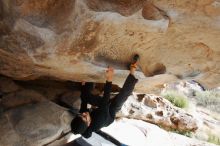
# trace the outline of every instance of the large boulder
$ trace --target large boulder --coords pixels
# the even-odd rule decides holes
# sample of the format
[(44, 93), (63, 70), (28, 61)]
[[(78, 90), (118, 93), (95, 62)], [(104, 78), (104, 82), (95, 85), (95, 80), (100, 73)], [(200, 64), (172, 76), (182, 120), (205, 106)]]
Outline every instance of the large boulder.
[(22, 88), (20, 87), (10, 78), (4, 77), (5, 76), (0, 76), (0, 92), (2, 92), (4, 94), (14, 92), (20, 89)]
[(220, 9), (218, 0), (190, 1), (171, 1), (167, 0), (157, 1), (135, 0), (123, 0), (119, 1), (115, 0), (62, 0), (58, 1), (54, 0), (37, 1), (33, 0), (9, 0), (5, 1), (0, 1), (0, 73), (18, 79), (25, 80), (48, 76), (55, 79), (79, 81), (87, 81), (104, 82), (103, 70), (109, 65), (113, 65), (116, 69), (116, 75), (113, 82), (121, 86), (127, 74), (126, 67), (133, 54), (137, 53), (141, 55), (140, 66), (142, 73), (138, 72), (141, 80), (136, 87), (136, 89), (147, 91), (159, 88), (165, 83), (172, 82), (181, 79), (193, 78), (208, 88), (216, 87), (220, 85), (219, 63), (220, 29), (219, 21)]
[(22, 91), (18, 91), (8, 94), (7, 94), (3, 96), (1, 101), (0, 103), (1, 105), (4, 109), (5, 110), (18, 107), (19, 106), (20, 106), (31, 103), (36, 103), (44, 101), (46, 101), (46, 98), (44, 96), (37, 92), (33, 90), (20, 90)]
[(121, 111), (117, 114), (117, 117), (124, 117), (142, 120), (145, 121), (156, 124), (168, 130), (175, 130), (183, 132), (193, 131), (194, 133), (198, 128), (198, 127), (196, 118), (189, 114), (183, 110), (174, 106), (167, 100), (160, 96), (158, 96), (150, 94), (143, 94), (137, 95), (139, 94), (135, 94), (130, 96), (123, 106)]
[(0, 131), (1, 135), (0, 140), (0, 145), (5, 146), (10, 146), (14, 145), (19, 146), (41, 146), (52, 142), (64, 134), (70, 132), (70, 123), (73, 117), (72, 115), (68, 113), (65, 109), (49, 101), (39, 103), (35, 104), (31, 104), (19, 107), (15, 109), (10, 110), (0, 115), (0, 125), (1, 123)]

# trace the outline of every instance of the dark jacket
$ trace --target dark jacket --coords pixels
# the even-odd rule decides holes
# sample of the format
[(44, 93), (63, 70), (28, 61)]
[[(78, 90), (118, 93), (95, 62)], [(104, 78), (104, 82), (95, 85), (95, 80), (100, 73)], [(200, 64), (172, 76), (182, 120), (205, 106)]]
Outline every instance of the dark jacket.
[(89, 127), (87, 129), (82, 135), (83, 137), (88, 138), (91, 136), (92, 132), (95, 132), (99, 130), (103, 127), (105, 127), (109, 125), (114, 121), (114, 117), (111, 117), (109, 113), (109, 108), (110, 104), (109, 104), (111, 88), (112, 88), (112, 82), (108, 82), (107, 80), (104, 89), (104, 96), (102, 97), (92, 95), (88, 89), (86, 89), (82, 88), (81, 93), (81, 100), (82, 100), (80, 112), (83, 112), (88, 111), (87, 106), (87, 102), (98, 107), (90, 112), (91, 118), (91, 123)]

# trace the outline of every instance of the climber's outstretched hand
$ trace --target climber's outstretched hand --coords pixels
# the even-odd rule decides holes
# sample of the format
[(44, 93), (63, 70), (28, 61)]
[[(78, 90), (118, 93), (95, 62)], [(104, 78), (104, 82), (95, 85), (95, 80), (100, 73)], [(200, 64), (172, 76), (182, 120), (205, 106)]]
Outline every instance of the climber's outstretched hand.
[(84, 80), (83, 82), (82, 80), (81, 85), (84, 86), (86, 82)]
[(110, 82), (112, 82), (113, 77), (114, 73), (114, 68), (112, 67), (108, 67), (106, 71), (106, 80)]

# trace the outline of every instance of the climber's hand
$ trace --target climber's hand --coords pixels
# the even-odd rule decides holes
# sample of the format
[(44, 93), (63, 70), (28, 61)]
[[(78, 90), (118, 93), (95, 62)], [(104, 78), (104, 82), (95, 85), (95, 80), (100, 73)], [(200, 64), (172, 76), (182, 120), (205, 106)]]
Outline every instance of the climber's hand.
[(108, 67), (106, 71), (106, 80), (110, 82), (112, 81), (114, 73), (114, 68), (112, 67)]
[(83, 82), (82, 80), (81, 85), (84, 86), (86, 82), (84, 80)]

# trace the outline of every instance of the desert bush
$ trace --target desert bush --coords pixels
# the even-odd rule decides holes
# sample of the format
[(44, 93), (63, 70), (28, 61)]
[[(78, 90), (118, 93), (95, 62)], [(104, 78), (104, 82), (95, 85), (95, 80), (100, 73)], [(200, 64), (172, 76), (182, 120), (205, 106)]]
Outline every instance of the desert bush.
[(181, 108), (185, 108), (188, 107), (189, 102), (188, 101), (187, 97), (183, 94), (176, 91), (175, 91), (169, 90), (171, 91), (166, 91), (162, 93), (162, 96), (166, 98), (168, 100), (174, 105)]
[(219, 145), (220, 145), (220, 139), (217, 135), (209, 133), (208, 138), (208, 142), (213, 143)]
[(204, 91), (196, 92), (197, 105), (199, 105), (207, 108), (211, 110), (216, 112), (220, 112), (220, 93), (219, 91), (211, 90), (206, 90), (208, 91)]

